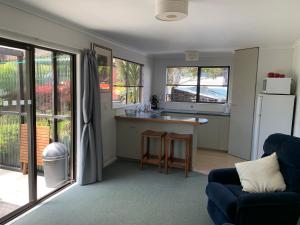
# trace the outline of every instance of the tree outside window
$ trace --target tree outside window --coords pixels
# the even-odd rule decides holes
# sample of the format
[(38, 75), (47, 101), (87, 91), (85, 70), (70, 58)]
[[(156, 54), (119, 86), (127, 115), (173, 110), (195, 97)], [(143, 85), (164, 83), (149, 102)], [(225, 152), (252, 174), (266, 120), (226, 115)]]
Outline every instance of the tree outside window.
[(141, 75), (142, 73), (142, 65), (121, 59), (115, 58), (113, 60), (113, 91), (112, 96), (113, 106), (116, 107), (120, 106), (125, 105), (140, 103), (141, 99), (142, 83)]

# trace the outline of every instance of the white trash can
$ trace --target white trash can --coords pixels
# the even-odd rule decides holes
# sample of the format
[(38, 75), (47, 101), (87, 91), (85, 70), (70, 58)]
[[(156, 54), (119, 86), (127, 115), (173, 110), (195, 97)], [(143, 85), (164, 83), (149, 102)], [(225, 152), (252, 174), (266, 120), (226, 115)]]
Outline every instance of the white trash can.
[(46, 185), (46, 187), (53, 188), (54, 188), (62, 184), (67, 180), (68, 176), (68, 162), (67, 164), (68, 158), (68, 153), (67, 148), (64, 144), (57, 142), (53, 142), (46, 147), (43, 152), (43, 161), (44, 173)]

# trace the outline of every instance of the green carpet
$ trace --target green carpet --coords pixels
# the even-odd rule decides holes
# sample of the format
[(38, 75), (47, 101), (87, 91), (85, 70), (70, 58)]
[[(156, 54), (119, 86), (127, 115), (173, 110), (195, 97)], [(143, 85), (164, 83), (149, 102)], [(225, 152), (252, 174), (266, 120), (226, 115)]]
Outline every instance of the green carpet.
[(104, 181), (96, 184), (85, 186), (76, 185), (67, 191), (58, 196), (22, 218), (14, 223), (14, 225), (103, 225), (209, 225), (214, 225), (207, 214), (206, 207), (207, 199), (205, 195), (205, 188), (207, 181), (207, 176), (201, 175), (197, 173), (191, 173), (189, 178), (184, 177), (183, 171), (179, 170), (171, 170), (171, 174), (167, 175), (158, 172), (156, 168), (146, 166), (143, 171), (140, 170), (138, 164), (133, 162), (119, 161), (104, 169)]

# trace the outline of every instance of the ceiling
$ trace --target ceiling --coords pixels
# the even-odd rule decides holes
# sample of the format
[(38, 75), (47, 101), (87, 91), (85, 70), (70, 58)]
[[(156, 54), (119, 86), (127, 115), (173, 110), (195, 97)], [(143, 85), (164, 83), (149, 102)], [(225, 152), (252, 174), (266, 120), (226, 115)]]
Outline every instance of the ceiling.
[(158, 21), (154, 17), (154, 0), (40, 0), (1, 0), (9, 4), (13, 4), (33, 12), (45, 15), (63, 22), (76, 25), (110, 39), (147, 54), (156, 54), (182, 52), (186, 50), (213, 51), (231, 51), (235, 49), (258, 46), (269, 48), (276, 48), (292, 46), (295, 41), (300, 38), (300, 0), (294, 0), (189, 0), (189, 16), (184, 20), (173, 22)]

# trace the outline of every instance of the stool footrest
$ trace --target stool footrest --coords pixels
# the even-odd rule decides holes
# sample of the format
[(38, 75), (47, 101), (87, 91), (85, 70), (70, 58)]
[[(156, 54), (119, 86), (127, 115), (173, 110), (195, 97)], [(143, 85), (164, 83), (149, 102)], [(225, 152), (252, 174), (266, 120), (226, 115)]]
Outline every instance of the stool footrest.
[(185, 159), (175, 158), (171, 159), (168, 160), (168, 165), (169, 167), (178, 168), (185, 168)]
[(162, 132), (150, 130), (147, 130), (142, 133), (143, 136), (154, 137), (154, 138), (156, 137), (160, 138), (158, 137), (162, 137), (166, 135), (166, 132)]
[(159, 157), (155, 155), (152, 155), (148, 158), (144, 158), (142, 159), (143, 163), (152, 164), (156, 165), (159, 164), (163, 159), (164, 161), (164, 159), (162, 156), (160, 160)]

